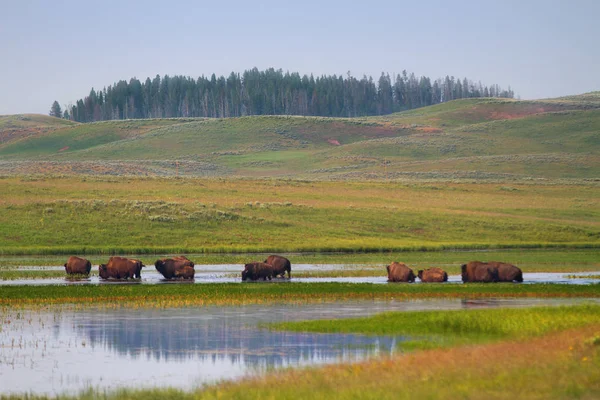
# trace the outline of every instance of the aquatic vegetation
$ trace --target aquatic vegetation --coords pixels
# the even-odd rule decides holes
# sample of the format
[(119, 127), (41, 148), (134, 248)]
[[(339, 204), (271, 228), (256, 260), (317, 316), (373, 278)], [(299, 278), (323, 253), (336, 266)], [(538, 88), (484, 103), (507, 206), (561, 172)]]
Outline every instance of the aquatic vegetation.
[(152, 285), (124, 284), (82, 285), (70, 286), (11, 286), (3, 287), (0, 305), (21, 306), (76, 303), (83, 306), (87, 303), (109, 307), (179, 307), (203, 305), (223, 305), (322, 302), (372, 299), (377, 300), (406, 300), (424, 298), (466, 298), (537, 297), (584, 297), (595, 298), (600, 297), (600, 284), (588, 285), (536, 284), (535, 285), (513, 284), (451, 284), (429, 285), (394, 284), (308, 283), (296, 283), (292, 282), (275, 283), (231, 283)]
[(272, 329), (308, 332), (339, 333), (354, 333), (378, 335), (400, 334), (418, 338), (407, 343), (409, 348), (444, 346), (451, 344), (468, 344), (492, 340), (523, 338), (542, 335), (551, 332), (583, 326), (600, 322), (600, 304), (559, 307), (533, 307), (525, 309), (514, 309), (508, 308), (479, 310), (400, 312), (387, 312), (372, 317), (334, 320), (322, 320), (276, 323), (268, 326)]
[[(541, 338), (531, 331), (517, 339), (505, 339), (495, 343), (460, 346), (455, 348), (420, 351), (362, 362), (321, 367), (275, 371), (266, 375), (206, 386), (190, 393), (175, 388), (146, 390), (122, 389), (107, 393), (91, 389), (75, 396), (59, 396), (60, 399), (214, 399), (332, 399), (370, 399), (461, 398), (536, 399), (597, 398), (600, 393), (600, 347), (596, 343), (600, 328), (596, 318), (595, 324), (566, 330), (544, 334)], [(33, 399), (46, 398), (42, 396), (27, 396)], [(411, 313), (414, 319), (419, 317), (419, 313)], [(544, 318), (551, 318), (549, 313)]]

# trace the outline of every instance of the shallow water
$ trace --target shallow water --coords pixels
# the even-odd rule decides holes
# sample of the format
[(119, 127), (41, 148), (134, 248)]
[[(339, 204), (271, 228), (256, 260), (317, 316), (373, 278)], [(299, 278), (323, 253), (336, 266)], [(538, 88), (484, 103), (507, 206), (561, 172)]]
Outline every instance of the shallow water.
[(74, 310), (67, 307), (53, 307), (42, 310), (4, 310), (0, 335), (0, 393), (75, 394), (88, 388), (111, 390), (119, 387), (146, 388), (166, 386), (192, 390), (202, 384), (259, 373), (275, 368), (360, 360), (397, 351), (397, 344), (409, 338), (402, 337), (274, 332), (258, 327), (259, 323), (309, 319), (327, 319), (366, 316), (384, 311), (431, 310), (571, 304), (586, 302), (600, 303), (598, 299), (498, 299), (470, 300), (451, 299), (396, 302), (356, 302), (298, 305), (257, 305), (233, 307), (205, 307), (166, 309), (116, 310), (96, 309)]
[[(24, 279), (8, 280), (0, 280), (0, 285), (48, 285), (81, 284), (171, 284), (192, 283), (196, 284), (211, 283), (241, 283), (241, 272), (244, 267), (239, 264), (198, 265), (198, 263), (195, 267), (196, 272), (194, 281), (166, 281), (155, 269), (153, 265), (145, 267), (142, 271), (140, 280), (132, 280), (128, 282), (108, 280), (103, 282), (98, 276), (80, 280), (68, 280), (64, 278)], [(346, 271), (354, 269), (364, 269), (364, 266), (343, 264), (294, 264), (292, 274), (292, 282), (330, 282), (353, 283), (368, 283), (383, 284), (387, 283), (387, 278), (383, 276), (359, 277), (314, 277), (294, 278), (294, 272), (326, 271)], [(590, 284), (600, 282), (600, 280), (583, 277), (587, 275), (598, 275), (598, 270), (589, 272), (565, 273), (523, 273), (524, 283)], [(64, 271), (64, 266), (53, 266), (41, 267), (23, 266), (12, 270), (26, 271), (31, 270)], [(448, 283), (461, 283), (461, 275), (449, 275)], [(282, 282), (287, 282), (288, 280), (279, 278), (267, 283)], [(575, 279), (568, 278), (569, 275), (582, 276)], [(93, 270), (97, 271), (98, 267), (94, 265)], [(418, 278), (415, 283), (420, 284)]]

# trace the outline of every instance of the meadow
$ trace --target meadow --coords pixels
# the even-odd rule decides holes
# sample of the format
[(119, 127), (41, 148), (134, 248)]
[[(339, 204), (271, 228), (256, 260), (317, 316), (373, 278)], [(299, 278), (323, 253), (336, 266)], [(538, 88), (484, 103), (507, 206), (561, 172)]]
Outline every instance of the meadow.
[(67, 121), (59, 123), (42, 116), (0, 116), (0, 158), (0, 173), (8, 175), (36, 174), (168, 176), (271, 177), (328, 180), (371, 180), (375, 179), (513, 181), (521, 182), (533, 179), (562, 179), (579, 181), (598, 178), (599, 152), (600, 106), (596, 93), (565, 99), (522, 101), (507, 99), (465, 99), (384, 116), (359, 118), (335, 118), (288, 116), (255, 116), (221, 119), (170, 119), (110, 121), (82, 124)]
[(50, 177), (33, 179), (2, 177), (3, 196), (0, 200), (0, 255), (132, 254), (282, 252), (391, 252), (423, 250), (530, 248), (597, 248), (600, 244), (600, 208), (596, 184), (564, 185), (521, 184), (517, 185), (471, 183), (327, 182), (243, 179)]
[[(462, 263), (471, 260), (500, 260), (516, 264), (526, 272), (587, 272), (600, 270), (600, 204), (598, 173), (600, 169), (600, 97), (593, 93), (566, 98), (533, 101), (467, 99), (385, 116), (352, 119), (269, 116), (216, 119), (128, 120), (81, 124), (36, 115), (0, 116), (0, 280), (64, 277), (64, 271), (19, 269), (23, 266), (59, 266), (72, 254), (85, 255), (95, 266), (115, 254), (134, 254), (150, 267), (160, 256), (184, 253), (199, 264), (243, 264), (276, 252), (286, 254), (294, 264), (346, 264), (344, 271), (308, 271), (295, 276), (382, 276), (389, 261), (403, 261), (415, 269), (437, 265), (456, 275)], [(216, 384), (191, 392), (169, 389), (82, 393), (77, 398), (291, 398), (596, 398), (600, 396), (600, 306), (446, 312), (388, 313), (361, 319), (285, 323), (265, 329), (414, 336), (400, 354), (358, 363), (275, 372), (241, 381)], [(490, 298), (600, 298), (600, 285), (498, 284), (384, 285), (292, 282), (272, 284), (233, 284), (2, 286), (0, 311), (56, 307), (85, 308), (90, 304), (105, 309), (180, 308), (210, 305), (291, 304), (362, 300), (406, 301), (431, 298), (477, 299)]]

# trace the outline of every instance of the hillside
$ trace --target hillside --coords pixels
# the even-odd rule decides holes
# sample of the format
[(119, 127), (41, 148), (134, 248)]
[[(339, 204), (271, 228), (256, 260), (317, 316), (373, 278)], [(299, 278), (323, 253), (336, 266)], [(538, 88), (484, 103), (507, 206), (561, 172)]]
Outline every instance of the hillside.
[(316, 117), (262, 116), (219, 119), (159, 119), (112, 121), (82, 124), (41, 116), (0, 116), (0, 174), (53, 173), (57, 174), (164, 175), (292, 177), (326, 179), (355, 179), (408, 178), (452, 179), (598, 178), (600, 174), (600, 92), (555, 99), (524, 101), (505, 99), (463, 99), (385, 116), (349, 119)]

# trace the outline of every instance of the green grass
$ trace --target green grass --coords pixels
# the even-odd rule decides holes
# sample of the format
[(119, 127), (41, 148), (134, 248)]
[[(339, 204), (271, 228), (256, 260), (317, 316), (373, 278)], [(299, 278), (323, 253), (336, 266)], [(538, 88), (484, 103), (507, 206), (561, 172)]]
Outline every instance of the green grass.
[[(0, 280), (34, 279), (55, 278), (67, 278), (65, 271), (41, 270), (0, 270)], [(81, 276), (69, 276), (69, 279), (80, 279), (84, 277), (83, 275)], [(96, 275), (93, 271), (91, 275)]]
[(286, 322), (268, 324), (270, 329), (303, 332), (334, 333), (345, 333), (375, 335), (397, 335), (408, 336), (412, 340), (399, 344), (403, 348), (427, 348), (463, 344), (470, 344), (511, 338), (521, 339), (544, 335), (551, 332), (584, 326), (600, 321), (600, 305), (583, 305), (564, 307), (537, 307), (525, 309), (463, 310), (453, 311), (388, 312), (364, 318)]
[(3, 188), (0, 212), (0, 254), (136, 254), (321, 251), (334, 252), (379, 252), (421, 250), (529, 248), (598, 248), (600, 244), (600, 216), (596, 210), (600, 206), (595, 185), (513, 185), (487, 184), (425, 184), (318, 182), (237, 179), (227, 180), (117, 178), (69, 178), (36, 179), (0, 178)]
[(0, 303), (11, 306), (33, 304), (63, 304), (74, 303), (83, 305), (87, 302), (101, 303), (107, 306), (118, 306), (127, 302), (128, 306), (145, 307), (179, 307), (189, 305), (225, 305), (283, 303), (297, 303), (331, 301), (343, 301), (373, 299), (382, 300), (406, 300), (424, 298), (487, 298), (510, 297), (600, 297), (600, 285), (571, 285), (549, 284), (524, 285), (506, 284), (484, 284), (407, 285), (400, 284), (392, 285), (324, 283), (314, 283), (308, 284), (289, 282), (267, 283), (185, 285), (88, 285), (66, 286), (11, 286), (3, 287)]
[[(171, 119), (112, 121), (67, 126), (53, 125), (48, 127), (43, 117), (33, 119), (44, 132), (12, 136), (0, 142), (0, 172), (13, 175), (25, 173), (156, 175), (295, 177), (318, 179), (427, 179), (526, 180), (532, 177), (550, 179), (595, 179), (600, 169), (600, 137), (600, 105), (592, 94), (566, 99), (520, 101), (505, 99), (464, 99), (386, 116), (350, 119), (290, 116), (257, 116), (222, 119)], [(9, 130), (0, 122), (0, 137)], [(5, 120), (16, 121), (16, 116), (7, 116)], [(176, 161), (189, 163), (176, 166)]]
[[(418, 334), (422, 332), (454, 335), (467, 331), (478, 343), (491, 340), (500, 342), (424, 351), (403, 354), (357, 363), (278, 371), (238, 381), (209, 385), (191, 392), (185, 392), (174, 388), (138, 390), (122, 389), (108, 393), (89, 390), (76, 396), (83, 399), (254, 399), (358, 399), (453, 399), (457, 398), (480, 399), (591, 399), (600, 396), (600, 345), (599, 306), (574, 306), (569, 307), (443, 312), (386, 313), (364, 321), (354, 331), (363, 332), (369, 322), (382, 323), (386, 332), (393, 334)], [(42, 396), (28, 396), (28, 398), (46, 398)], [(73, 397), (58, 396), (65, 399)]]

